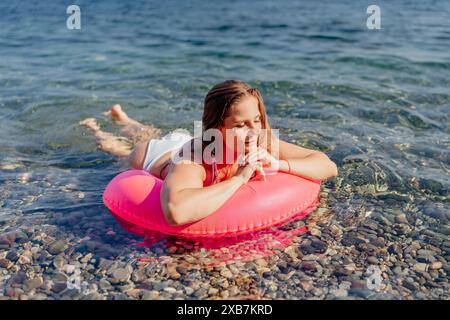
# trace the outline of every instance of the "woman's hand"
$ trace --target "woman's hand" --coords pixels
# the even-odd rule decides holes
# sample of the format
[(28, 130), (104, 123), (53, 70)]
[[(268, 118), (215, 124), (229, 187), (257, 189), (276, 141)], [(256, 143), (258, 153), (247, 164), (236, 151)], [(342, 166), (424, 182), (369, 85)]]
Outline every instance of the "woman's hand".
[(263, 170), (268, 171), (279, 171), (280, 169), (280, 160), (279, 160), (274, 157), (269, 153), (268, 153), (266, 149), (260, 147), (255, 151), (253, 152), (251, 151), (244, 156), (239, 160), (239, 163), (243, 163), (243, 164), (256, 162), (257, 161), (261, 162), (263, 167)]
[(255, 151), (250, 150), (245, 156), (238, 157), (238, 162), (241, 166), (235, 174), (242, 177), (245, 183), (249, 181), (252, 177), (254, 173), (258, 173), (263, 177), (266, 182), (265, 175), (270, 172), (276, 172), (280, 170), (280, 161), (267, 152), (268, 151), (260, 147)]
[(240, 166), (236, 172), (235, 175), (243, 180), (243, 183), (247, 183), (252, 177), (255, 172), (255, 171), (261, 173), (259, 174), (264, 175), (264, 173), (262, 170), (262, 165), (261, 161), (256, 161), (251, 163), (247, 162), (246, 164)]

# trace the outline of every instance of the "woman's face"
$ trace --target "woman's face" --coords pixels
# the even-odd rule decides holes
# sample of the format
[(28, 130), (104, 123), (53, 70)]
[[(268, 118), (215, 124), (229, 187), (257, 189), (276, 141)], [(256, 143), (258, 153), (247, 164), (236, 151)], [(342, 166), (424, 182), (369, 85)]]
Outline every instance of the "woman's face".
[[(257, 145), (257, 140), (262, 128), (261, 116), (258, 105), (258, 101), (256, 97), (249, 95), (244, 97), (230, 108), (230, 113), (228, 117), (224, 119), (224, 123), (221, 129), (223, 137), (226, 140), (226, 132), (234, 134), (236, 138), (234, 140), (235, 145), (233, 150), (237, 151), (237, 143), (244, 145), (246, 154), (252, 144)], [(230, 130), (232, 131), (225, 131)]]

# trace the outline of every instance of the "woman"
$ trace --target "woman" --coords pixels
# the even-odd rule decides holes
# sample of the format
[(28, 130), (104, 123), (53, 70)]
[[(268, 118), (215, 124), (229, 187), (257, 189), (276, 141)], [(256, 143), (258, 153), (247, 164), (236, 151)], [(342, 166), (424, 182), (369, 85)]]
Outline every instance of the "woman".
[[(92, 117), (80, 122), (93, 132), (101, 149), (123, 158), (135, 169), (144, 169), (165, 180), (161, 191), (161, 205), (168, 223), (172, 225), (181, 225), (199, 220), (214, 212), (226, 202), (241, 185), (246, 183), (257, 173), (263, 174), (266, 169), (273, 169), (315, 180), (324, 180), (338, 175), (337, 166), (324, 153), (304, 148), (278, 139), (271, 131), (262, 97), (258, 90), (241, 81), (229, 80), (214, 86), (206, 95), (202, 120), (202, 135), (194, 138), (187, 132), (177, 130), (161, 138), (159, 129), (141, 124), (127, 116), (117, 104), (106, 114), (111, 116), (116, 122), (124, 126), (122, 132), (137, 143), (134, 150), (130, 151), (129, 147), (131, 140), (102, 131)], [(211, 159), (204, 159), (204, 155), (209, 143), (203, 134), (211, 130), (220, 131), (222, 139), (218, 141), (222, 148), (214, 148)], [(200, 143), (201, 158), (200, 162), (187, 155), (186, 150), (195, 151), (196, 141)], [(184, 161), (173, 161), (175, 152)], [(244, 151), (236, 151), (237, 145), (244, 145)], [(233, 133), (232, 140), (226, 137)], [(278, 151), (274, 156), (274, 145)]]

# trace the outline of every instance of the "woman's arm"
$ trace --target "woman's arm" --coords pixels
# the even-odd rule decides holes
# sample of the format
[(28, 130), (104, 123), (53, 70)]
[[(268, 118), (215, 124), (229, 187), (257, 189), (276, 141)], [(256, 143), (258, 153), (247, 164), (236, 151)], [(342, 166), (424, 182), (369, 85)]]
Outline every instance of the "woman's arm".
[(245, 181), (239, 176), (234, 176), (224, 181), (207, 187), (203, 187), (203, 181), (206, 174), (204, 169), (201, 165), (193, 163), (185, 163), (181, 164), (177, 164), (165, 179), (162, 189), (161, 194), (162, 209), (169, 224), (174, 225), (182, 225), (199, 220), (209, 215), (221, 207), (239, 188)]
[(290, 166), (290, 173), (315, 180), (325, 180), (334, 177), (338, 175), (338, 170), (336, 164), (328, 158), (328, 157), (325, 153), (305, 148), (280, 140), (279, 141), (279, 146), (280, 171), (288, 172)]

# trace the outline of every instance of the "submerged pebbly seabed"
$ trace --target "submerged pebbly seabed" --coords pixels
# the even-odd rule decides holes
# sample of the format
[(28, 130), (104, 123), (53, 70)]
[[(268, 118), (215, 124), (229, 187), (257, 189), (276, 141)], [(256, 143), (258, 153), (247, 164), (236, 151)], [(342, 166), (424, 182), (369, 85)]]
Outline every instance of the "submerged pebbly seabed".
[[(381, 1), (382, 30), (366, 30), (366, 8), (351, 1), (331, 2), (254, 1), (249, 12), (247, 3), (215, 3), (174, 1), (163, 5), (140, 1), (80, 2), (83, 32), (69, 32), (65, 25), (65, 7), (55, 3), (25, 3), (1, 1), (0, 38), (0, 262), (0, 299), (437, 299), (449, 299), (449, 237), (450, 83), (449, 2), (443, 0), (414, 3)], [(117, 102), (135, 119), (155, 125), (166, 133), (180, 127), (193, 131), (193, 121), (201, 119), (203, 97), (214, 83), (237, 78), (261, 89), (272, 126), (280, 130), (280, 139), (325, 152), (339, 167), (339, 176), (323, 184), (317, 208), (313, 208), (308, 217), (243, 239), (229, 239), (226, 247), (152, 234), (144, 237), (125, 231), (102, 204), (101, 195), (108, 182), (123, 169), (118, 159), (98, 151), (94, 141), (77, 122), (88, 117), (96, 117), (102, 129), (119, 135), (121, 129), (101, 114)]]
[[(419, 195), (384, 192), (361, 195), (343, 180), (337, 179), (342, 183), (328, 182), (322, 189), (319, 206), (305, 219), (294, 220), (283, 226), (225, 246), (209, 246), (204, 243), (156, 235), (148, 236), (146, 240), (123, 230), (100, 204), (83, 209), (83, 195), (73, 186), (65, 186), (60, 192), (79, 200), (65, 212), (46, 213), (45, 218), (37, 212), (28, 215), (28, 222), (15, 226), (9, 220), (0, 237), (0, 263), (2, 299), (262, 299), (448, 299), (448, 226), (441, 223), (448, 220), (448, 210)], [(366, 280), (375, 274), (369, 266), (379, 266), (381, 281), (377, 289), (369, 289)], [(376, 185), (368, 183), (367, 188), (376, 188)]]

